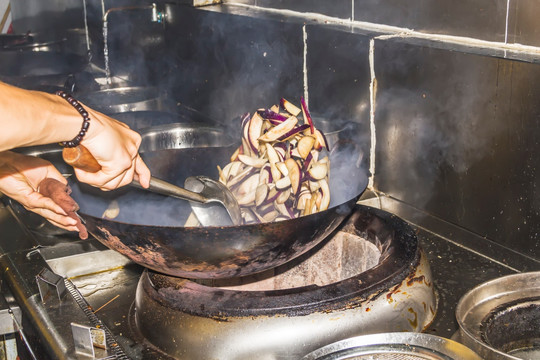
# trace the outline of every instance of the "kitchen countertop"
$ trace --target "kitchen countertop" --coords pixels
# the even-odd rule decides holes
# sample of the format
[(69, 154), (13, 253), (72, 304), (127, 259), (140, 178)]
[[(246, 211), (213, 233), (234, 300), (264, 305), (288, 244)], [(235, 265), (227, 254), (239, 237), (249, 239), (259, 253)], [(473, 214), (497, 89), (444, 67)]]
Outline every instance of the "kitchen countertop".
[(534, 259), (501, 246), (485, 238), (458, 227), (441, 219), (434, 217), (397, 200), (380, 194), (367, 194), (359, 201), (364, 205), (372, 206), (393, 213), (410, 223), (417, 231), (420, 246), (425, 252), (429, 261), (439, 301), (437, 314), (434, 321), (425, 332), (451, 339), (458, 329), (458, 325), (455, 316), (455, 309), (460, 298), (468, 291), (480, 284), (495, 278), (520, 272), (540, 270), (540, 262)]
[[(439, 301), (437, 314), (433, 323), (426, 329), (427, 333), (449, 338), (453, 336), (458, 329), (454, 313), (458, 301), (467, 291), (480, 284), (491, 279), (518, 272), (540, 270), (540, 262), (500, 246), (484, 238), (424, 213), (394, 199), (378, 194), (366, 194), (358, 203), (379, 208), (397, 215), (410, 223), (417, 231), (420, 245), (426, 254), (429, 261)], [(105, 248), (94, 240), (84, 241), (71, 238), (57, 241), (55, 245), (43, 248), (40, 254), (47, 259), (47, 264), (57, 273), (70, 279), (101, 320), (111, 332), (128, 357), (135, 359), (154, 359), (158, 355), (142, 342), (137, 340), (137, 335), (132, 333), (131, 314), (137, 283), (143, 268), (130, 262), (122, 256)], [(2, 235), (0, 241), (3, 263), (8, 259), (12, 263), (23, 261), (29, 262), (33, 258), (28, 254), (41, 240), (21, 227), (5, 207), (0, 206), (0, 227)], [(35, 279), (30, 276), (27, 284), (20, 287), (31, 294), (35, 286)], [(70, 265), (75, 261), (82, 270), (84, 262), (89, 266), (88, 270), (77, 272)], [(106, 265), (102, 268), (96, 269), (96, 256)], [(34, 271), (40, 267), (35, 264), (22, 264), (20, 268), (27, 266)], [(18, 288), (13, 292), (21, 292)], [(5, 281), (6, 275), (2, 274)]]

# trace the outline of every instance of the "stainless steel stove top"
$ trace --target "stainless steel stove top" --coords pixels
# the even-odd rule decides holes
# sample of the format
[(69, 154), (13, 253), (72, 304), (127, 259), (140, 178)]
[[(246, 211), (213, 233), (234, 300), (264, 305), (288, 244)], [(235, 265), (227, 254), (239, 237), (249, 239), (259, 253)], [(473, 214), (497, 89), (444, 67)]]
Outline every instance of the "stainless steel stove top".
[[(84, 329), (104, 329), (107, 333), (110, 345), (108, 350), (95, 349), (95, 358), (167, 359), (142, 341), (138, 341), (130, 326), (130, 313), (136, 292), (136, 287), (143, 269), (117, 253), (107, 249), (95, 240), (82, 241), (72, 238), (40, 239), (40, 236), (29, 232), (13, 217), (7, 207), (0, 205), (0, 237), (2, 293), (12, 309), (20, 309), (23, 317), (15, 323), (22, 326), (22, 333), (29, 344), (35, 357), (39, 359), (87, 359), (85, 355), (77, 354), (73, 337), (72, 322)], [(436, 318), (426, 332), (448, 338), (453, 336), (458, 329), (454, 314), (456, 303), (466, 291), (483, 282), (501, 276), (523, 271), (540, 270), (540, 264), (535, 260), (516, 253), (441, 220), (432, 217), (395, 200), (384, 196), (371, 197), (367, 194), (361, 203), (379, 208), (395, 214), (408, 221), (417, 229), (420, 245), (427, 254), (439, 299), (439, 308)], [(52, 300), (43, 304), (40, 297), (36, 277), (45, 268), (66, 279), (67, 288), (61, 308)], [(22, 359), (32, 359), (32, 354), (19, 345), (19, 352)], [(40, 246), (40, 241), (50, 245)]]

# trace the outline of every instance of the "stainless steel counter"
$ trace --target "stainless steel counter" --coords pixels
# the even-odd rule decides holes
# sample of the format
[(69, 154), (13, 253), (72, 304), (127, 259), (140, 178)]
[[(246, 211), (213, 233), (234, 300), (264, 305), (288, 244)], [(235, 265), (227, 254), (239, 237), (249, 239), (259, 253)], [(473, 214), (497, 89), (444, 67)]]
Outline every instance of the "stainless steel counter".
[[(108, 355), (118, 358), (144, 359), (167, 358), (152, 349), (132, 331), (130, 315), (138, 281), (143, 269), (93, 240), (81, 241), (74, 238), (55, 239), (53, 246), (39, 246), (40, 237), (25, 230), (12, 216), (7, 208), (0, 206), (0, 246), (2, 253), (0, 257), (2, 286), (3, 292), (11, 305), (17, 304), (23, 312), (23, 333), (42, 358), (52, 358), (76, 359), (85, 357), (76, 354), (71, 329), (72, 322), (86, 326), (97, 326), (85, 314), (84, 309), (86, 302), (99, 321), (98, 327), (106, 326), (121, 351), (115, 355), (111, 350)], [(428, 257), (439, 298), (438, 312), (435, 320), (425, 332), (449, 338), (458, 330), (454, 314), (457, 302), (466, 291), (481, 283), (494, 278), (513, 273), (540, 269), (540, 264), (536, 261), (502, 247), (446, 222), (432, 217), (396, 200), (381, 195), (368, 194), (359, 202), (391, 212), (410, 222), (417, 229), (420, 243)], [(68, 279), (66, 284), (73, 284), (76, 292), (81, 293), (85, 301), (82, 305), (71, 299), (71, 293), (67, 294), (61, 307), (41, 303), (35, 277), (43, 268), (49, 268), (55, 273)]]

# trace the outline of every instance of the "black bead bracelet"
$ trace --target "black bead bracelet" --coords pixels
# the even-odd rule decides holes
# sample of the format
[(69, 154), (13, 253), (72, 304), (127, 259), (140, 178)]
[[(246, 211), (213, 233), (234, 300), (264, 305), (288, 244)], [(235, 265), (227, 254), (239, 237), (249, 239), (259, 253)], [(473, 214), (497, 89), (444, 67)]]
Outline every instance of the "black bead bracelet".
[(55, 94), (63, 98), (79, 112), (83, 119), (83, 121), (81, 129), (77, 136), (70, 141), (66, 141), (60, 142), (60, 145), (64, 147), (74, 147), (78, 146), (86, 133), (89, 127), (90, 123), (90, 118), (88, 113), (80, 103), (74, 98), (69, 94), (63, 91), (59, 90)]

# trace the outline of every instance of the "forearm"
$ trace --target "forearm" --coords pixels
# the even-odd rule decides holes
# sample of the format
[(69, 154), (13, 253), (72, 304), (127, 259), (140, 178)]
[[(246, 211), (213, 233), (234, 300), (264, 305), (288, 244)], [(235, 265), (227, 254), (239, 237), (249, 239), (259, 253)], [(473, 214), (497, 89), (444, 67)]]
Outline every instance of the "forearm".
[(0, 127), (2, 135), (0, 137), (0, 151), (25, 146), (38, 145), (70, 140), (75, 137), (79, 131), (82, 123), (82, 119), (75, 109), (64, 100), (58, 96), (41, 92), (25, 90), (0, 82)]

